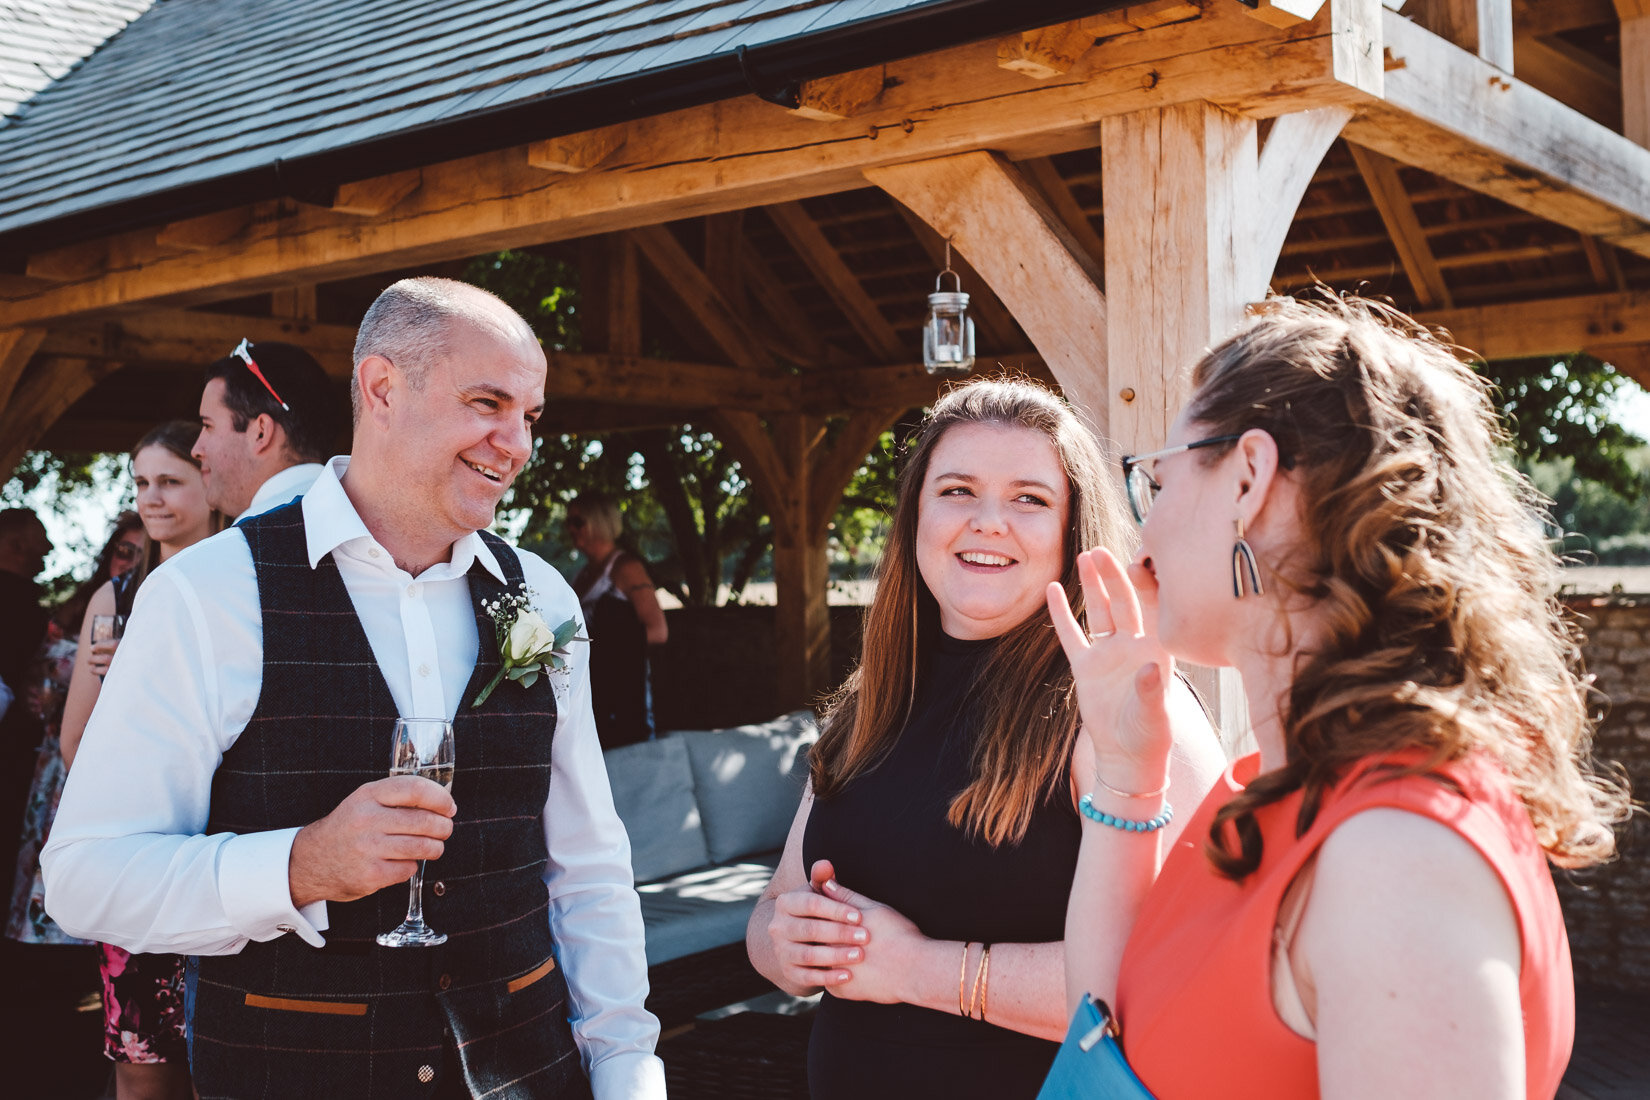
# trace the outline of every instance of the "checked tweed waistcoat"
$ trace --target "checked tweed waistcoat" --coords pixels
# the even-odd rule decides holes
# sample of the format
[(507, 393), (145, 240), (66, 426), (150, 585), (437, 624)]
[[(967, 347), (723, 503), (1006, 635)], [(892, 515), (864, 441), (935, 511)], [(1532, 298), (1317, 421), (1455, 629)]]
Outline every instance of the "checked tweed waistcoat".
[[(404, 918), (409, 889), (401, 883), (351, 903), (329, 902), (325, 948), (312, 948), (294, 934), (247, 944), (239, 954), (192, 958), (191, 1068), (203, 1098), (417, 1098), (454, 1088), (442, 1055), (445, 1037), (454, 1037), (470, 1093), (493, 1100), (590, 1095), (570, 1029), (567, 985), (554, 958), (543, 879), (547, 856), (542, 817), (549, 784), (556, 708), (548, 676), (527, 689), (506, 681), (477, 709), (469, 703), (500, 667), (494, 626), (481, 605), (506, 591), (478, 562), (467, 575), (481, 641), (477, 665), (455, 716), (457, 818), (441, 859), (428, 863), (424, 888), (425, 920), (450, 939), (434, 948), (382, 948), (374, 940)], [(208, 832), (251, 832), (304, 825), (326, 815), (361, 784), (387, 776), (396, 708), (331, 554), (310, 569), (301, 505), (296, 502), (241, 524), (256, 566), (264, 634), (263, 685), (255, 713), (214, 774)], [(523, 579), (520, 561), (506, 544), (483, 532), (513, 590)]]

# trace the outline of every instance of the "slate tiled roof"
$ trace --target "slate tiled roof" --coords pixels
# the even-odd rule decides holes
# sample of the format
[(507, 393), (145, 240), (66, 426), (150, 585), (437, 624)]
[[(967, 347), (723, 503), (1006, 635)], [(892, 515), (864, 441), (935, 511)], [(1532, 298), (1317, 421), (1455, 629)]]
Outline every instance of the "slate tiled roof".
[(111, 36), (149, 8), (154, 0), (5, 0), (0, 5), (0, 124), (29, 98), (59, 78)]
[[(180, 193), (222, 180), (231, 191), (246, 174), (332, 155), (388, 135), (455, 134), (452, 123), (543, 102), (531, 128), (504, 145), (588, 127), (554, 110), (571, 92), (634, 87), (638, 79), (750, 49), (865, 25), (889, 25), (890, 57), (934, 48), (919, 39), (902, 47), (900, 21), (927, 10), (988, 7), (1022, 14), (1038, 5), (978, 0), (223, 0), (161, 0), (75, 71), (36, 95), (0, 133), (0, 235)], [(458, 155), (436, 146), (424, 151), (426, 163)], [(633, 98), (631, 117), (652, 112)]]

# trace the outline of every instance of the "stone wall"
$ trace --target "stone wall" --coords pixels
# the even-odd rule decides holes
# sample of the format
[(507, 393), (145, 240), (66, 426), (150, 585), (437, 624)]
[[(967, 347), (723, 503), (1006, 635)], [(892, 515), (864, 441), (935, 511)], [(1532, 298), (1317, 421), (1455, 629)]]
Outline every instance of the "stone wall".
[[(1570, 936), (1577, 984), (1650, 992), (1650, 820), (1641, 812), (1620, 832), (1621, 856), (1610, 864), (1580, 872), (1557, 872), (1556, 878)], [(1614, 596), (1572, 598), (1571, 605), (1581, 616), (1588, 637), (1584, 649), (1587, 667), (1596, 677), (1596, 686), (1609, 700), (1608, 709), (1595, 734), (1594, 757), (1624, 767), (1637, 802), (1650, 798), (1650, 596)]]

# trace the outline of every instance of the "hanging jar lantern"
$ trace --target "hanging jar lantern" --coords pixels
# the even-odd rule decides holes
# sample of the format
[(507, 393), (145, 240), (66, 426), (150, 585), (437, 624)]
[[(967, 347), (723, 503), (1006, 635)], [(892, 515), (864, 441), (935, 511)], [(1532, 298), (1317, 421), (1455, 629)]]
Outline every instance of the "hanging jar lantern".
[[(975, 360), (975, 340), (974, 323), (967, 313), (970, 294), (961, 291), (959, 275), (950, 268), (950, 243), (948, 238), (945, 245), (945, 267), (936, 279), (936, 289), (928, 298), (929, 308), (923, 330), (923, 352), (925, 369), (932, 375), (963, 375), (969, 372)], [(943, 279), (948, 274), (953, 277), (955, 289), (950, 291), (943, 290)]]

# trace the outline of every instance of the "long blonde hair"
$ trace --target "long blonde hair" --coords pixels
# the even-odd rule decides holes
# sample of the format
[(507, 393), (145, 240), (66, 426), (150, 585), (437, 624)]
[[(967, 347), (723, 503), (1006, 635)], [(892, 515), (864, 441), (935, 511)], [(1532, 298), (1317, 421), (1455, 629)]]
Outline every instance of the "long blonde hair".
[[(1264, 563), (1284, 590), (1313, 598), (1327, 626), (1321, 645), (1298, 657), (1284, 714), (1287, 765), (1258, 779), (1217, 813), (1207, 847), (1216, 869), (1237, 880), (1259, 866), (1262, 844), (1254, 812), (1300, 789), (1304, 794), (1296, 829), (1309, 829), (1326, 792), (1360, 759), (1407, 749), (1423, 750), (1418, 773), (1478, 750), (1495, 758), (1510, 777), (1552, 862), (1569, 867), (1600, 862), (1615, 851), (1610, 825), (1628, 816), (1626, 791), (1594, 773), (1578, 632), (1557, 600), (1560, 564), (1544, 537), (1539, 494), (1499, 456), (1506, 443), (1484, 381), (1448, 345), (1416, 321), (1381, 303), (1326, 294), (1322, 301), (1272, 300), (1265, 312), (1196, 366), (1188, 418), (1212, 436), (1265, 429), (1301, 483), (1303, 543), (1287, 560)], [(1230, 446), (1204, 450), (1203, 461), (1215, 462)]]
[[(955, 388), (938, 400), (911, 443), (899, 481), (898, 499), (888, 542), (879, 565), (876, 594), (865, 618), (861, 663), (831, 700), (823, 734), (811, 755), (810, 770), (815, 796), (827, 800), (885, 756), (907, 722), (924, 653), (939, 636), (938, 606), (918, 572), (916, 553), (919, 501), (934, 446), (956, 425), (985, 423), (1020, 427), (1039, 432), (1051, 442), (1066, 476), (1069, 504), (1060, 577), (1079, 616), (1083, 610), (1075, 563), (1078, 551), (1104, 545), (1122, 554), (1132, 533), (1095, 436), (1059, 395), (1028, 379), (981, 379)], [(995, 845), (1023, 839), (1034, 809), (1053, 792), (1070, 754), (1079, 718), (1070, 668), (1045, 609), (1040, 610), (1002, 636), (969, 692), (969, 710), (978, 716), (980, 731), (972, 759), (972, 782), (951, 803), (948, 820)]]

